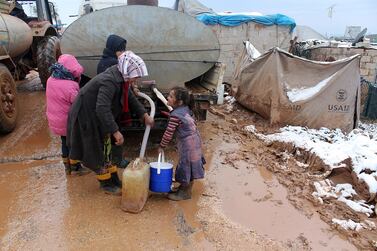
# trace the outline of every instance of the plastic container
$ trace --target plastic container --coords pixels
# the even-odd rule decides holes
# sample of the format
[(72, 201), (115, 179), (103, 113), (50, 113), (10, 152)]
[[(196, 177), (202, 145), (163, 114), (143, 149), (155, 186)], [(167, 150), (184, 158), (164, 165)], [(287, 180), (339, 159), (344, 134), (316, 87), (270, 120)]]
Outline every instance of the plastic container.
[(122, 180), (122, 192), (121, 207), (123, 211), (134, 213), (139, 213), (143, 208), (147, 200), (149, 193), (150, 172), (150, 168), (148, 163), (144, 162), (138, 158), (134, 161), (130, 163), (128, 167), (124, 170)]
[(171, 191), (172, 180), (173, 170), (173, 164), (165, 162), (163, 153), (161, 154), (160, 152), (157, 162), (151, 162), (150, 165), (150, 182), (149, 187), (150, 191), (160, 193), (167, 193)]
[[(144, 134), (139, 157), (134, 161), (130, 163), (128, 167), (124, 171), (122, 177), (122, 192), (121, 207), (123, 211), (134, 213), (139, 213), (143, 208), (148, 198), (149, 192), (150, 169), (149, 164), (143, 161), (150, 131), (151, 127), (147, 124)], [(142, 97), (148, 100), (151, 106), (151, 111), (150, 116), (153, 118), (155, 114), (155, 107), (154, 103), (150, 97), (143, 93), (138, 92), (138, 96)]]

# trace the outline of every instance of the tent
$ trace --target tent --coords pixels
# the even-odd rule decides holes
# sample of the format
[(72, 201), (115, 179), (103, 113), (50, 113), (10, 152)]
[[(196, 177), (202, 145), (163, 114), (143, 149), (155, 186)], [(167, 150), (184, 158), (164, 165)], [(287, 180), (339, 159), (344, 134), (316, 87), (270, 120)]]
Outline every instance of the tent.
[(273, 48), (253, 61), (245, 48), (238, 64), (232, 85), (236, 99), (239, 103), (247, 108), (256, 112), (265, 118), (270, 120), (271, 124), (284, 124), (304, 126), (315, 128), (325, 127), (330, 128), (340, 128), (346, 133), (356, 127), (359, 118), (360, 102), (360, 72), (359, 68), (360, 56), (356, 55), (345, 59), (332, 62), (317, 62), (298, 57), (288, 53), (278, 48)]

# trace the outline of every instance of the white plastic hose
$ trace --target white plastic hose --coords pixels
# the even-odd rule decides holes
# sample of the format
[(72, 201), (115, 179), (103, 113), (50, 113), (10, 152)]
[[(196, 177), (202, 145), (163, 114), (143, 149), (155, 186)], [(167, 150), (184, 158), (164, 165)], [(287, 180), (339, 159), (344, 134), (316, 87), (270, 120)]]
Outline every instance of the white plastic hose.
[(154, 87), (153, 90), (156, 95), (164, 104), (168, 109), (170, 111), (174, 110), (173, 109), (172, 107), (167, 104), (167, 101), (163, 95), (158, 89)]
[[(151, 129), (150, 125), (146, 125), (146, 129), (145, 130), (141, 147), (139, 158), (142, 159), (144, 158), (146, 147), (150, 132), (150, 128)], [(145, 99), (150, 103), (151, 109), (150, 115), (153, 119), (155, 115), (155, 105), (152, 99), (147, 95), (139, 91), (137, 95)]]

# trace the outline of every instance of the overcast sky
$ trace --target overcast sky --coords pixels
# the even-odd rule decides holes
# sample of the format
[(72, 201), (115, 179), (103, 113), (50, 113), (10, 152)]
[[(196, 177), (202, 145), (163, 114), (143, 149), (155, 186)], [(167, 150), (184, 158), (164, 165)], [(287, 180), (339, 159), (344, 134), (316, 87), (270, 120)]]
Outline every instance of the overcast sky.
[[(261, 0), (257, 1), (249, 0), (201, 0), (200, 2), (218, 12), (226, 11), (239, 12), (259, 12), (263, 14), (273, 14), (280, 13), (292, 17), (298, 25), (308, 25), (324, 35), (344, 35), (346, 26), (360, 26), (363, 28), (368, 28), (368, 34), (377, 34), (377, 0), (318, 0), (314, 1), (304, 0)], [(69, 15), (78, 14), (80, 1), (76, 0), (55, 0), (59, 10), (62, 22), (68, 24), (76, 18), (70, 18)], [(173, 6), (175, 0), (159, 0), (160, 6), (169, 7)], [(329, 6), (333, 6), (332, 18), (329, 17)]]

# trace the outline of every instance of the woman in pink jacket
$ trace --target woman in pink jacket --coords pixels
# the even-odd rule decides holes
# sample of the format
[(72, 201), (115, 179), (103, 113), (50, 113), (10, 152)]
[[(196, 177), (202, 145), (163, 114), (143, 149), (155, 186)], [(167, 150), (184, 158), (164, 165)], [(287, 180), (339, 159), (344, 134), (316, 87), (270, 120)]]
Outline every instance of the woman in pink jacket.
[(79, 91), (79, 83), (81, 75), (84, 70), (75, 57), (68, 54), (64, 54), (59, 57), (58, 62), (50, 67), (51, 75), (47, 81), (46, 93), (47, 105), (46, 113), (50, 130), (55, 134), (61, 136), (61, 141), (62, 157), (66, 172), (66, 174), (70, 174), (73, 171), (80, 175), (90, 171), (84, 170), (79, 162), (68, 158), (69, 154), (69, 149), (66, 144), (66, 137), (68, 114), (71, 106)]

